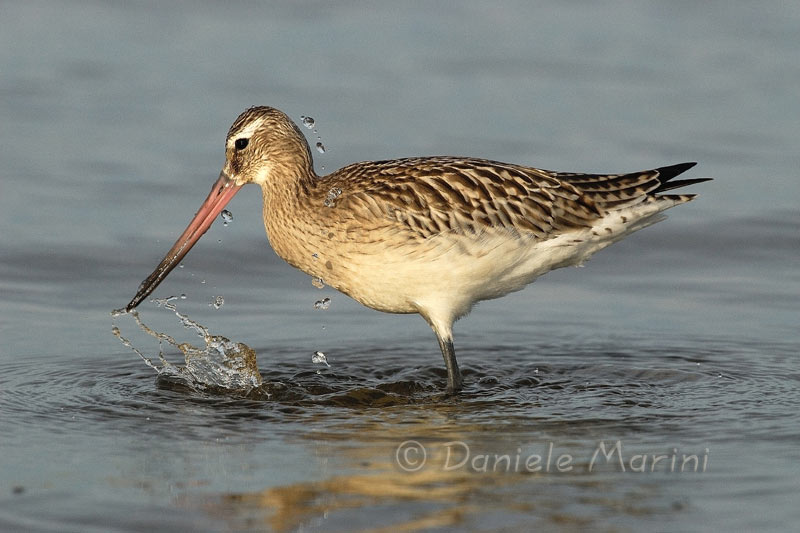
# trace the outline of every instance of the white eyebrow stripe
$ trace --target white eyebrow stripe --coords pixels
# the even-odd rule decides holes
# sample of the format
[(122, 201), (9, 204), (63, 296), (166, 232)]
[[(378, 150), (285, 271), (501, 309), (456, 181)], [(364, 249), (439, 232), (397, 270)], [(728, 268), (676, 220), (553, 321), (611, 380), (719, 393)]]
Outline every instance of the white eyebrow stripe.
[(228, 146), (233, 145), (236, 139), (245, 138), (250, 138), (263, 124), (265, 118), (259, 118), (254, 120), (248, 124), (241, 130), (237, 132), (228, 139)]

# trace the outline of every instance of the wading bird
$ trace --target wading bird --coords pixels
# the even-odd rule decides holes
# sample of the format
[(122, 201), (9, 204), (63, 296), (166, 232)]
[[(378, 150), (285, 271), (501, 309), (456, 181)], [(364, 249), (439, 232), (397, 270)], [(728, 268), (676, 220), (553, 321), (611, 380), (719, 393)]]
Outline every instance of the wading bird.
[(462, 380), (454, 350), (452, 328), (454, 321), (468, 314), (475, 302), (496, 298), (521, 289), (549, 270), (582, 263), (597, 251), (663, 218), (661, 211), (693, 199), (693, 195), (661, 194), (669, 190), (708, 180), (704, 178), (670, 181), (696, 163), (684, 163), (640, 172), (620, 174), (588, 174), (556, 172), (477, 158), (437, 156), (354, 163), (326, 176), (316, 176), (308, 143), (298, 126), (284, 113), (271, 107), (251, 107), (236, 119), (226, 137), (226, 162), (209, 195), (175, 244), (125, 308), (130, 311), (149, 295), (190, 250), (241, 187), (251, 182), (260, 185), (263, 197), (263, 220), (271, 247), (283, 260), (368, 307), (388, 313), (419, 313), (435, 331), (447, 370), (447, 391), (452, 393), (462, 389)]

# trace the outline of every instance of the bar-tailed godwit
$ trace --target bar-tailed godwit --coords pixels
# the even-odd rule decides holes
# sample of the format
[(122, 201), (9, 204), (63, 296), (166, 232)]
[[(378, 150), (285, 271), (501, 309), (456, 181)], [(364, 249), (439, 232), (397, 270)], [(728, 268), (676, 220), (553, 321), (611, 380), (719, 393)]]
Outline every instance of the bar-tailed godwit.
[(454, 350), (452, 329), (454, 321), (466, 315), (477, 301), (496, 298), (523, 288), (539, 276), (555, 268), (581, 264), (595, 252), (663, 218), (661, 211), (693, 199), (693, 195), (660, 194), (665, 191), (708, 180), (704, 178), (670, 181), (696, 163), (685, 163), (639, 172), (619, 174), (563, 173), (481, 159), (462, 157), (425, 157), (354, 163), (326, 176), (316, 176), (308, 143), (297, 125), (281, 111), (268, 107), (252, 107), (237, 117), (226, 137), (226, 162), (212, 190), (186, 229), (126, 307), (130, 311), (146, 298), (199, 240), (236, 192), (245, 184), (257, 183), (262, 189), (264, 226), (272, 248), (285, 261), (370, 308), (389, 313), (419, 313), (435, 331), (447, 370), (447, 391), (459, 391), (463, 385)]

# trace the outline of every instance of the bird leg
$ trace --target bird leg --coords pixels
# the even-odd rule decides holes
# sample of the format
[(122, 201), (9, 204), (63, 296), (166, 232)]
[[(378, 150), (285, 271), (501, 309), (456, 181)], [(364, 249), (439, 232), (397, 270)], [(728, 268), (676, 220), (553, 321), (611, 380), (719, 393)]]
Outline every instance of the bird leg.
[(437, 337), (445, 363), (447, 371), (447, 394), (454, 394), (462, 390), (463, 381), (456, 358), (453, 342), (451, 337), (442, 337), (437, 331)]

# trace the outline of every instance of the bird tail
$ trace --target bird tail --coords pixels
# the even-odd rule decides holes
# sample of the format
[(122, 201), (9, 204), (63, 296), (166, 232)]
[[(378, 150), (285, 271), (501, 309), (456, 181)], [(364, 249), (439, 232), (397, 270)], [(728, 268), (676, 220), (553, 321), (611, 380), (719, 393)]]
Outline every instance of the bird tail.
[(671, 201), (672, 205), (689, 201), (697, 195), (692, 194), (662, 195), (663, 192), (710, 180), (712, 178), (699, 178), (679, 180), (672, 179), (696, 165), (696, 162), (687, 162), (634, 173), (620, 174), (573, 174), (559, 173), (558, 178), (572, 185), (587, 197), (602, 211), (611, 211), (628, 207), (644, 202), (663, 201)]

